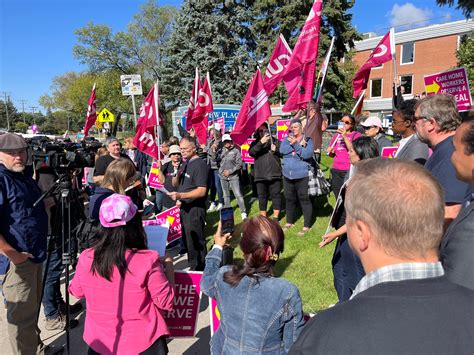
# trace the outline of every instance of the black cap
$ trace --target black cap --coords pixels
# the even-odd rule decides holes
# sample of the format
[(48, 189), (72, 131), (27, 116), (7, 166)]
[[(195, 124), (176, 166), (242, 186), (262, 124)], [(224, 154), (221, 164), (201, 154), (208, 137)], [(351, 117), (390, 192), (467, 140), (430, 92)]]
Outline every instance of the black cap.
[(24, 138), (16, 134), (10, 133), (0, 134), (0, 151), (8, 151), (13, 150), (26, 149), (28, 146)]

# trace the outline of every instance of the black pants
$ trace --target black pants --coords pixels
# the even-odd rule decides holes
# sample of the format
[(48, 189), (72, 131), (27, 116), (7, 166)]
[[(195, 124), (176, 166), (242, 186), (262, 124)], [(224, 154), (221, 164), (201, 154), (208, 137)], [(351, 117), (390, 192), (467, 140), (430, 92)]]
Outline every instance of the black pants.
[[(139, 353), (141, 354), (139, 355), (164, 355), (168, 354), (168, 349), (166, 340), (166, 336), (161, 336), (148, 348), (144, 351)], [(88, 350), (88, 355), (99, 355), (99, 353), (94, 351), (93, 349), (89, 347)]]
[(331, 188), (336, 198), (338, 197), (341, 188), (344, 182), (345, 177), (348, 171), (347, 170), (343, 170), (331, 169)]
[(297, 206), (298, 201), (303, 212), (304, 222), (304, 227), (309, 228), (311, 223), (312, 213), (312, 204), (309, 197), (308, 192), (308, 177), (300, 179), (295, 179), (291, 180), (284, 177), (284, 191), (286, 202), (286, 215), (287, 223), (294, 224), (295, 222), (295, 213)]
[(206, 212), (205, 207), (191, 207), (183, 203), (181, 207), (180, 215), (183, 235), (188, 251), (188, 264), (192, 272), (193, 271), (203, 271), (205, 265), (206, 247), (206, 243), (204, 230), (205, 226)]
[(280, 195), (281, 187), (281, 179), (274, 179), (276, 180), (264, 181), (257, 181), (256, 184), (258, 194), (259, 208), (260, 211), (267, 211), (267, 203), (269, 199), (272, 201), (273, 206), (273, 210), (281, 210), (281, 193)]

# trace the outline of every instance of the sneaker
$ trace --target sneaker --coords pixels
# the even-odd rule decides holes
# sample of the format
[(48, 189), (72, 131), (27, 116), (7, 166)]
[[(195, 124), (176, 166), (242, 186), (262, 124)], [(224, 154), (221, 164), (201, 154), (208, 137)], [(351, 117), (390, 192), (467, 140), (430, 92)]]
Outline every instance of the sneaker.
[(207, 210), (207, 212), (212, 212), (216, 210), (216, 206), (214, 202), (212, 202)]
[[(69, 309), (70, 315), (74, 315), (82, 311), (83, 310), (83, 306), (81, 302), (78, 302), (70, 306)], [(62, 301), (59, 305), (59, 312), (63, 315), (67, 314), (66, 313), (66, 304), (63, 302)]]
[[(56, 318), (50, 319), (46, 319), (45, 324), (45, 329), (50, 331), (57, 330), (61, 330), (61, 331), (65, 330), (66, 326), (66, 317), (60, 313), (59, 314)], [(70, 319), (69, 324), (69, 329), (72, 329), (79, 325), (79, 321), (75, 319)]]
[(218, 204), (215, 209), (215, 211), (219, 211), (223, 208), (223, 204), (222, 203), (218, 203)]
[(248, 217), (246, 213), (241, 213), (241, 216), (242, 220), (246, 220)]

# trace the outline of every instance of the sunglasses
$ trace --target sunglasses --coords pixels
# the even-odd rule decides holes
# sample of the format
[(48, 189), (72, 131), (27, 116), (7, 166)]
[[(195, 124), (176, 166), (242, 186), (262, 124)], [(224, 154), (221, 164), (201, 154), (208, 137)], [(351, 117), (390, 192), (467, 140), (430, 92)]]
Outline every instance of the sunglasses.
[(340, 122), (344, 123), (345, 124), (351, 125), (353, 123), (351, 121), (347, 121), (341, 120)]
[(369, 127), (364, 127), (364, 131), (365, 129), (366, 131), (371, 129), (374, 128), (378, 128), (378, 126), (367, 126)]

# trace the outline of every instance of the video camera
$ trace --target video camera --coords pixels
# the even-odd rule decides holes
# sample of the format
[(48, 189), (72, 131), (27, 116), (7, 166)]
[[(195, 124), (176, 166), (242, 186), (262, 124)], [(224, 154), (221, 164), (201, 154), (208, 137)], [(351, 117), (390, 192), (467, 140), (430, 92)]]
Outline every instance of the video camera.
[(34, 137), (28, 142), (32, 152), (32, 158), (35, 164), (36, 169), (52, 169), (56, 171), (67, 171), (87, 167), (93, 167), (95, 154), (102, 145), (101, 143), (95, 140), (85, 140), (80, 143), (76, 143), (65, 141), (52, 141), (46, 137)]

